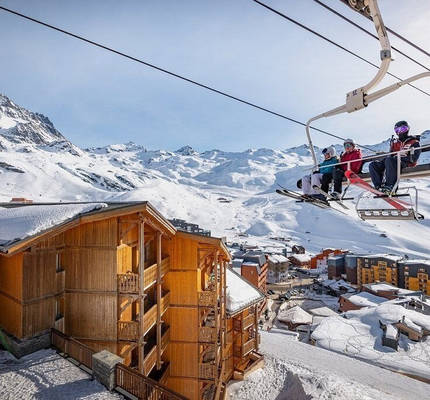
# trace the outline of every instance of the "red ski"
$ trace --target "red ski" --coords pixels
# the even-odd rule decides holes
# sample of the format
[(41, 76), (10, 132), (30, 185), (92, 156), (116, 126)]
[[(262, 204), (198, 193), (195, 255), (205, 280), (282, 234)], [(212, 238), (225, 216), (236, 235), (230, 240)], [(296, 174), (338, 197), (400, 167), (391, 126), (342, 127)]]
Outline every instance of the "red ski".
[(378, 196), (392, 206), (398, 210), (404, 211), (412, 207), (410, 203), (400, 200), (396, 200), (391, 197), (386, 196), (384, 193), (378, 190), (373, 187), (368, 183), (361, 178), (356, 174), (350, 170), (349, 170), (344, 173), (350, 183), (354, 185), (372, 193)]

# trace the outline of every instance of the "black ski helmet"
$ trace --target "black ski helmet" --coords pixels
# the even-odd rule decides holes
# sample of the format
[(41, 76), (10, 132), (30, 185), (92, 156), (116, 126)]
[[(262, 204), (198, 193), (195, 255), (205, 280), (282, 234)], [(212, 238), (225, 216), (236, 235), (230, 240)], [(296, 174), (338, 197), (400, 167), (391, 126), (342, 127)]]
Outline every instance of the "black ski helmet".
[(410, 128), (410, 127), (407, 121), (401, 120), (403, 121), (399, 121), (395, 124), (394, 129), (395, 129), (402, 126), (407, 126), (408, 128), (408, 132)]

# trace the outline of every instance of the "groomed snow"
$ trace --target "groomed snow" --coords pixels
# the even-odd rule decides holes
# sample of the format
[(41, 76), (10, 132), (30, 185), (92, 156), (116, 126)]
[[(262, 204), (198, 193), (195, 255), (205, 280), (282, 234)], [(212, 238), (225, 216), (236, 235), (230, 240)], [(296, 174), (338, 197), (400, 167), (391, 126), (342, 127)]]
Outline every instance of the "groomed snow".
[(233, 313), (250, 304), (259, 299), (261, 299), (264, 297), (257, 289), (238, 274), (227, 267), (226, 273), (226, 277), (227, 291), (226, 296), (227, 310), (229, 313)]
[(430, 317), (412, 310), (408, 310), (401, 306), (387, 302), (378, 306), (344, 313), (345, 318), (339, 316), (326, 318), (319, 325), (312, 334), (312, 337), (320, 347), (367, 361), (372, 364), (382, 366), (394, 370), (425, 378), (430, 380), (430, 365), (429, 361), (430, 347), (430, 342), (427, 338), (420, 342), (411, 341), (404, 334), (400, 335), (400, 339), (398, 352), (388, 347), (382, 346), (382, 338), (383, 332), (379, 325), (379, 321), (388, 325), (400, 321), (405, 315), (405, 322), (410, 326), (419, 330), (423, 328), (430, 330)]
[(235, 383), (229, 386), (230, 400), (303, 400), (297, 396), (294, 390), (296, 386), (292, 378), (293, 374), (298, 376), (305, 392), (313, 400), (422, 400), (428, 398), (429, 385), (381, 368), (360, 361), (343, 355), (293, 340), (287, 331), (273, 329), (269, 332), (261, 332), (261, 346), (260, 350), (265, 356), (265, 367), (252, 373), (246, 381)]
[(114, 400), (124, 399), (121, 395), (109, 392), (106, 388), (96, 381), (91, 379), (91, 376), (57, 354), (52, 350), (41, 350), (17, 360), (6, 351), (0, 351), (0, 400), (32, 400), (36, 399), (51, 400), (74, 400), (78, 399), (93, 400)]
[(87, 204), (76, 204), (28, 206), (16, 207), (10, 208), (0, 207), (0, 245), (5, 243), (25, 238), (36, 234), (60, 224), (81, 214), (87, 213), (94, 210), (108, 206), (104, 203), (91, 203)]

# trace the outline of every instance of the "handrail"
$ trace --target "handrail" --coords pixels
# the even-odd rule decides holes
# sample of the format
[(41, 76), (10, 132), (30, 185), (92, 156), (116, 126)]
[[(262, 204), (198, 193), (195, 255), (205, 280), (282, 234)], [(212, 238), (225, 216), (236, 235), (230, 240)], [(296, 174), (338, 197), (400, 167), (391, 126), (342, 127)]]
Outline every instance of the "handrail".
[(347, 161), (340, 162), (333, 164), (328, 165), (331, 167), (348, 164), (354, 163), (360, 161), (364, 163), (366, 163), (370, 161), (370, 160), (377, 159), (385, 158), (386, 156), (395, 155), (402, 153), (410, 152), (412, 153), (416, 151), (417, 150), (423, 150), (423, 152), (425, 152), (430, 151), (430, 144), (426, 145), (423, 145), (423, 146), (406, 149), (397, 151), (378, 154), (372, 156), (368, 156)]

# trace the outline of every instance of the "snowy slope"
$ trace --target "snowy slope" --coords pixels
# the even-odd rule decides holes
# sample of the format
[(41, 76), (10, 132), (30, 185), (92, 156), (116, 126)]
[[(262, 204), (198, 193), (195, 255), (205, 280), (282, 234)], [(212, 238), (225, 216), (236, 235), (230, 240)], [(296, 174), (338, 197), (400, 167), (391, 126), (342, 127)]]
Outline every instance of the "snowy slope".
[[(0, 94), (0, 201), (9, 201), (11, 197), (26, 197), (38, 201), (68, 201), (148, 200), (166, 216), (185, 219), (212, 230), (213, 234), (236, 240), (240, 232), (248, 234), (247, 242), (269, 242), (268, 236), (285, 236), (306, 246), (309, 251), (317, 251), (326, 246), (338, 246), (362, 252), (370, 251), (406, 253), (427, 258), (426, 240), (430, 238), (430, 181), (425, 179), (418, 182), (422, 195), (420, 200), (422, 211), (429, 219), (421, 223), (412, 222), (371, 224), (360, 221), (356, 216), (352, 205), (348, 216), (332, 211), (321, 210), (313, 206), (298, 204), (273, 192), (279, 185), (294, 189), (296, 181), (309, 170), (311, 162), (310, 152), (306, 145), (284, 150), (261, 149), (238, 152), (215, 150), (198, 153), (188, 145), (174, 152), (159, 150), (154, 151), (133, 143), (118, 144), (100, 148), (80, 149), (67, 140), (45, 116), (25, 110)], [(380, 150), (388, 144), (382, 143), (374, 146)], [(426, 141), (430, 140), (430, 132), (423, 135)], [(380, 237), (381, 233), (387, 233), (388, 237)]]

